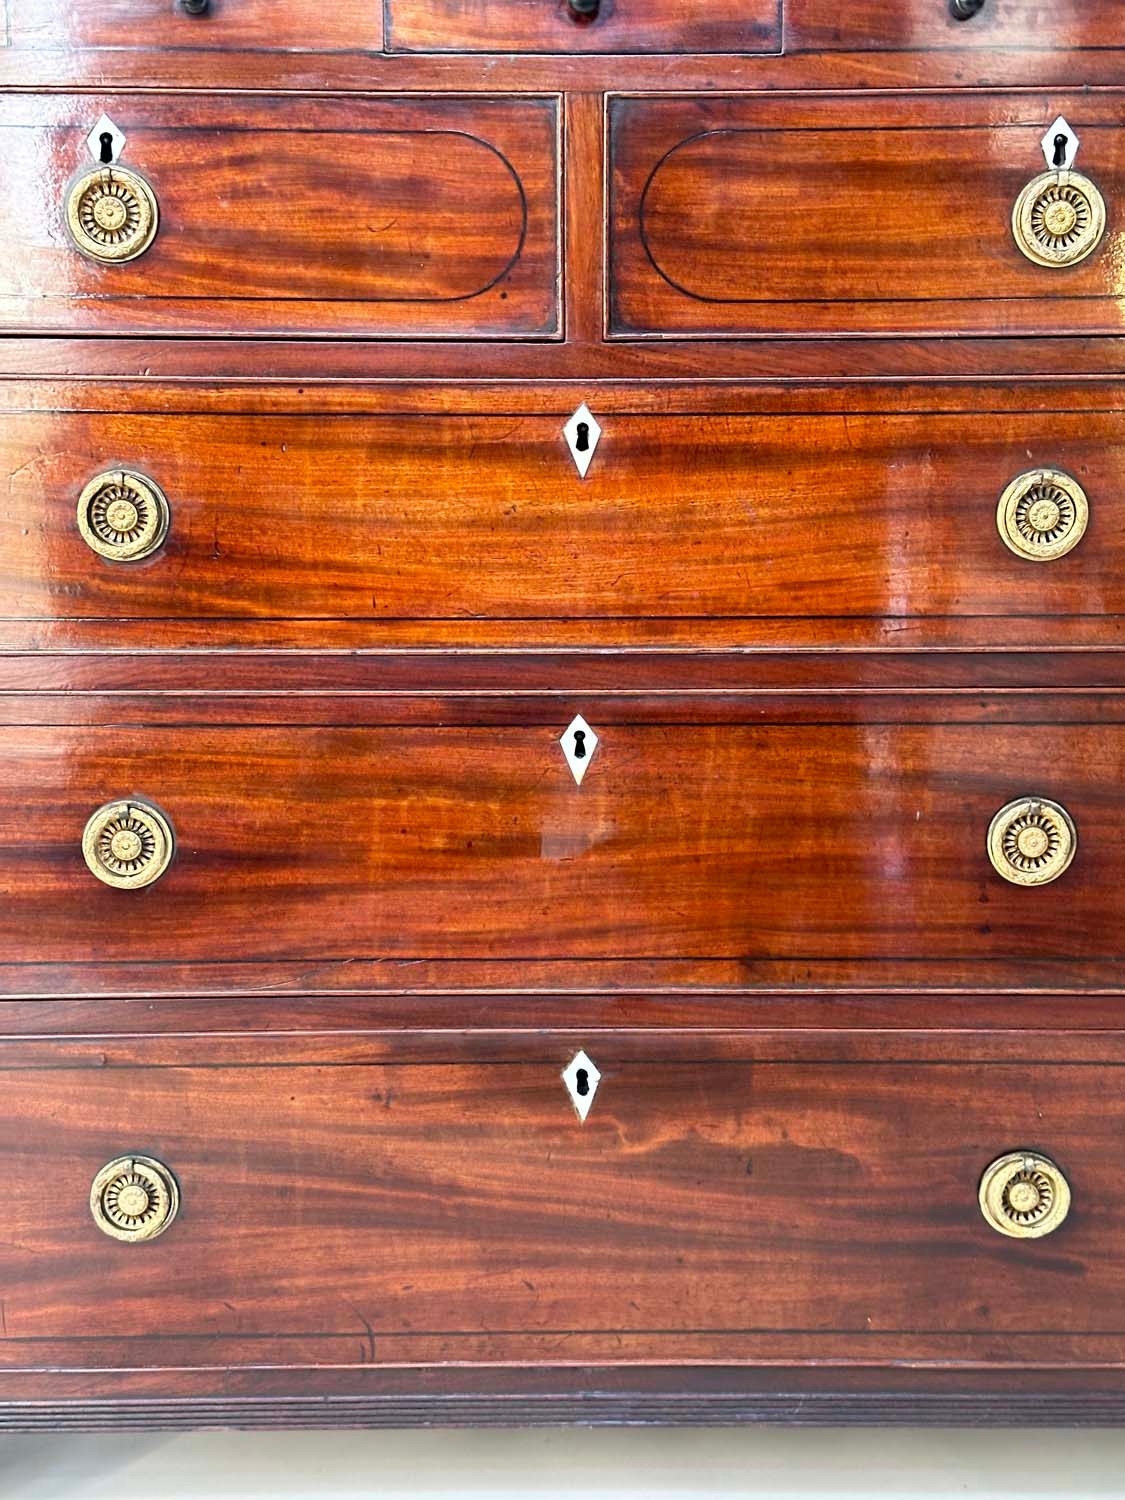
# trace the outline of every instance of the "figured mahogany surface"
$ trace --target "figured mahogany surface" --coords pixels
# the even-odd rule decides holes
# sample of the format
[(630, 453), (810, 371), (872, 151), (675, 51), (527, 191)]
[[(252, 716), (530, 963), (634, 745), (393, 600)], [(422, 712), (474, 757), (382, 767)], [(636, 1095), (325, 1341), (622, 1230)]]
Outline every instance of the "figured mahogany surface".
[[(0, 59), (0, 828), (0, 1426), (399, 1425), (440, 1421), (1125, 1421), (1120, 1116), (1123, 838), (1122, 204), (1125, 29), (1117, 7), (1078, 0), (994, 0), (960, 23), (943, 0), (603, 1), (584, 19), (561, 0), (388, 0), (385, 6), (214, 0), (204, 16), (151, 0), (7, 0)], [(1107, 204), (1108, 234), (1094, 257), (1064, 272), (1030, 265), (1012, 241), (1011, 209), (1060, 113)], [(69, 240), (62, 205), (103, 112), (160, 202), (160, 234), (138, 261), (95, 266)], [(168, 542), (137, 566), (104, 562), (81, 542), (74, 512), (83, 484), (120, 466), (150, 474), (172, 505)], [(1045, 566), (1015, 558), (996, 533), (997, 497), (1017, 473), (1055, 465), (1086, 488), (1091, 524), (1074, 552)], [(152, 799), (176, 829), (176, 859), (155, 886), (124, 892), (97, 883), (80, 854), (88, 814), (117, 797)], [(1071, 1217), (1043, 1241), (1002, 1239), (976, 1205), (982, 1169), (1009, 1150), (1048, 1153), (1071, 1182)], [(1075, 862), (1054, 885), (1017, 889), (992, 870), (985, 832), (1002, 803), (1045, 795), (1067, 807), (1079, 831)], [(181, 1217), (151, 1245), (101, 1236), (87, 1206), (94, 1173), (129, 1152), (165, 1160), (182, 1188)], [(562, 428), (584, 402), (601, 432), (587, 478), (577, 474)], [(584, 1048), (602, 1079), (583, 1125), (559, 1075)], [(580, 712), (598, 743), (579, 787), (558, 741)]]
[(154, 98), (99, 99), (127, 139), (124, 162), (147, 177), (160, 205), (160, 230), (143, 257), (120, 266), (93, 263), (78, 252), (64, 228), (68, 180), (93, 164), (85, 139), (93, 124), (87, 98), (10, 96), (0, 102), (0, 147), (24, 193), (0, 209), (0, 228), (11, 251), (0, 267), (0, 324), (9, 331), (170, 332), (498, 337), (557, 332), (557, 109), (549, 99), (489, 100), (384, 98), (360, 101), (206, 98), (170, 105)]
[[(1118, 232), (1111, 222), (1099, 249), (1081, 265), (1059, 269), (1034, 265), (1016, 248), (1011, 229), (1012, 207), (1025, 183), (1045, 170), (1041, 141), (1047, 127), (1041, 98), (1016, 95), (984, 114), (973, 97), (933, 96), (871, 100), (802, 98), (780, 101), (747, 94), (738, 97), (616, 98), (608, 104), (612, 226), (609, 329), (619, 335), (670, 333), (704, 336), (896, 333), (917, 334), (1016, 331), (1031, 334), (1120, 333), (1122, 326)], [(1116, 100), (1057, 96), (1057, 105), (1083, 139), (1081, 166), (1111, 200), (1120, 198), (1125, 181), (1125, 137)]]
[[(70, 620), (79, 639), (90, 620), (209, 620), (211, 640), (223, 643), (232, 620), (304, 620), (313, 639), (316, 621), (431, 622), (452, 642), (465, 639), (462, 621), (524, 621), (527, 641), (543, 638), (534, 621), (599, 620), (603, 639), (620, 633), (626, 622), (707, 618), (714, 623), (819, 616), (840, 636), (854, 620), (905, 618), (924, 628), (958, 616), (983, 645), (992, 643), (995, 617), (1089, 616), (1094, 636), (1114, 640), (1125, 608), (1125, 432), (1117, 410), (989, 412), (977, 397), (964, 413), (897, 413), (889, 391), (879, 411), (802, 412), (799, 394), (786, 414), (739, 413), (707, 394), (657, 413), (603, 411), (601, 440), (587, 479), (580, 478), (562, 437), (567, 407), (537, 414), (497, 409), (502, 393), (475, 399), (470, 390), (455, 415), (413, 410), (375, 415), (7, 414), (0, 430), (0, 463), (13, 476), (0, 503), (0, 613), (10, 621)], [(159, 555), (130, 566), (93, 556), (75, 524), (75, 500), (90, 476), (119, 466), (144, 473), (161, 484), (173, 512), (169, 539)], [(996, 499), (1012, 477), (1048, 463), (1079, 478), (1090, 499), (1093, 521), (1077, 550), (1049, 564), (1030, 563), (1004, 546), (996, 527)]]

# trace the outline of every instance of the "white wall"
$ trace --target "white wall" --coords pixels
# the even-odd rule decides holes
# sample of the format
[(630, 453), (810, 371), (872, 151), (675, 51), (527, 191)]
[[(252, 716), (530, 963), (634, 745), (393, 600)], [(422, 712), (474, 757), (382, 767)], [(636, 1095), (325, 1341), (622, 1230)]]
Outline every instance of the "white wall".
[(143, 1500), (276, 1500), (333, 1500), (360, 1496), (391, 1500), (664, 1500), (845, 1497), (867, 1500), (932, 1500), (936, 1497), (1088, 1497), (1125, 1495), (1125, 1433), (1048, 1431), (746, 1430), (566, 1430), (466, 1432), (143, 1435), (0, 1438), (0, 1494), (4, 1500)]

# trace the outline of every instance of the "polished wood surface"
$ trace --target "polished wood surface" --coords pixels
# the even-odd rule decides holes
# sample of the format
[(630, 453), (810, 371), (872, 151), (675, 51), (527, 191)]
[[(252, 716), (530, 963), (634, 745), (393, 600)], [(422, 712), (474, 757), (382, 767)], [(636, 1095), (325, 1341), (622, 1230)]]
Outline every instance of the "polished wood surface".
[(566, 0), (544, 0), (544, 4), (528, 4), (523, 0), (387, 0), (387, 39), (390, 50), (429, 52), (694, 53), (778, 52), (781, 46), (782, 0), (708, 0), (692, 5), (680, 0), (611, 0), (593, 5), (592, 14)]
[[(554, 101), (381, 98), (362, 101), (197, 98), (172, 104), (157, 98), (106, 98), (9, 96), (0, 102), (0, 145), (19, 193), (0, 206), (0, 232), (11, 250), (0, 268), (0, 325), (10, 332), (317, 334), (361, 336), (549, 336), (557, 332), (557, 116)], [(85, 138), (105, 110), (127, 137), (122, 163), (147, 177), (160, 204), (161, 225), (153, 246), (137, 260), (117, 266), (92, 263), (71, 243), (64, 224), (68, 180), (91, 161)]]
[[(639, 703), (626, 722), (608, 723), (589, 705), (587, 715), (601, 739), (581, 787), (575, 785), (556, 739), (572, 715), (567, 704), (552, 727), (413, 727), (391, 722), (364, 727), (20, 729), (0, 739), (0, 866), (5, 894), (0, 939), (7, 960), (32, 964), (137, 963), (135, 990), (160, 963), (280, 961), (314, 966), (385, 959), (586, 960), (609, 975), (630, 961), (711, 959), (803, 965), (811, 983), (822, 963), (879, 961), (884, 982), (910, 984), (913, 963), (950, 958), (982, 982), (994, 961), (1027, 952), (1040, 964), (1119, 960), (1124, 829), (1118, 789), (1125, 762), (1121, 726), (1024, 722), (1009, 726), (879, 724), (877, 711), (857, 727), (803, 723), (674, 721)], [(135, 796), (158, 805), (177, 832), (176, 862), (157, 886), (122, 893), (94, 883), (80, 855), (86, 817), (105, 801)], [(1024, 890), (1000, 880), (986, 860), (985, 837), (992, 814), (1011, 799), (1049, 796), (1065, 804), (1079, 828), (1079, 852), (1070, 871), (1049, 888)]]
[(827, 49), (914, 50), (978, 48), (1048, 49), (1056, 47), (1071, 50), (1118, 48), (1125, 44), (1125, 16), (1118, 5), (1094, 3), (1089, 0), (986, 0), (975, 14), (959, 20), (947, 0), (847, 0), (786, 0), (786, 45), (788, 49)]
[[(499, 409), (504, 392), (483, 400), (466, 391), (455, 415), (408, 409), (369, 416), (8, 413), (0, 433), (0, 467), (11, 476), (0, 506), (0, 612), (8, 621), (73, 620), (77, 639), (90, 620), (210, 619), (212, 641), (223, 643), (232, 620), (324, 620), (441, 622), (451, 643), (464, 639), (461, 621), (525, 621), (530, 644), (538, 621), (601, 620), (607, 637), (628, 621), (823, 618), (825, 637), (851, 619), (962, 619), (983, 646), (992, 642), (994, 617), (1088, 616), (1103, 641), (1115, 640), (1125, 608), (1124, 428), (1117, 410), (989, 412), (977, 396), (963, 413), (893, 412), (894, 394), (882, 395), (879, 409), (807, 413), (745, 414), (708, 392), (653, 413), (602, 410), (602, 436), (588, 476), (580, 479), (562, 437), (567, 407), (535, 413)], [(120, 466), (146, 473), (163, 487), (174, 518), (161, 554), (132, 566), (93, 557), (75, 525), (75, 500), (91, 475)], [(996, 501), (1010, 478), (1046, 464), (1078, 477), (1090, 497), (1093, 523), (1075, 552), (1048, 564), (1029, 563), (1004, 547), (996, 527)]]
[[(304, 1063), (299, 1039), (260, 1064), (228, 1063), (222, 1038), (197, 1043), (196, 1061), (171, 1065), (141, 1039), (126, 1064), (101, 1037), (65, 1048), (7, 1044), (0, 1059), (0, 1116), (8, 1145), (0, 1197), (8, 1229), (0, 1253), (6, 1295), (0, 1361), (6, 1369), (315, 1366), (577, 1361), (611, 1365), (719, 1359), (808, 1365), (825, 1361), (979, 1362), (1000, 1369), (1022, 1363), (1033, 1345), (1045, 1360), (1121, 1362), (1124, 1336), (1114, 1297), (1124, 1202), (1118, 1168), (1120, 1061), (1099, 1060), (1093, 1039), (1081, 1064), (1056, 1064), (1030, 1039), (1012, 1062), (900, 1062), (873, 1038), (855, 1062), (795, 1063), (771, 1059), (769, 1032), (750, 1045), (753, 1060), (729, 1060), (727, 1040), (703, 1035), (698, 1060), (684, 1061), (665, 1045), (618, 1062), (610, 1036), (590, 1048), (603, 1077), (586, 1123), (579, 1123), (560, 1078), (571, 1042), (548, 1032), (513, 1056), (501, 1033), (489, 1061), (462, 1057), (452, 1035), (444, 1062), (410, 1063), (408, 1036), (383, 1064), (365, 1061), (342, 1035)], [(984, 1225), (975, 1199), (981, 1171), (996, 1154), (1029, 1140), (1051, 1153), (1070, 1178), (1075, 1205), (1065, 1226), (1040, 1244), (1007, 1241)], [(107, 1158), (142, 1149), (173, 1168), (183, 1197), (179, 1219), (156, 1243), (124, 1246), (99, 1235), (88, 1213), (89, 1180)]]
[[(944, 0), (602, 3), (584, 22), (559, 0), (388, 0), (386, 7), (218, 0), (197, 17), (171, 5), (8, 0), (0, 43), (0, 475), (0, 1310), (0, 1427), (314, 1426), (565, 1421), (1125, 1421), (1119, 1149), (1123, 731), (1121, 137), (1125, 31), (1113, 6), (997, 0), (957, 23)], [(160, 200), (161, 233), (142, 259), (116, 268), (85, 262), (68, 240), (61, 204), (103, 111)], [(1099, 254), (1066, 273), (1032, 267), (1011, 241), (1010, 210), (1061, 113), (1109, 206)], [(97, 471), (130, 464), (153, 475), (172, 502), (168, 543), (138, 566), (102, 562), (78, 538), (76, 496)], [(1051, 464), (1074, 474), (1090, 495), (1090, 528), (1075, 552), (1047, 566), (1018, 561), (996, 534), (996, 498), (1015, 473)], [(88, 813), (115, 796), (152, 798), (176, 827), (177, 857), (157, 885), (122, 893), (95, 881), (79, 849)], [(982, 1168), (1012, 1148), (1054, 1155), (1075, 1192), (1067, 1224), (1039, 1243), (1001, 1239), (976, 1208)], [(127, 1151), (166, 1158), (184, 1191), (181, 1218), (154, 1244), (126, 1246), (100, 1236), (87, 1207), (94, 1172)], [(992, 871), (984, 833), (1002, 803), (1053, 796), (1077, 821), (1078, 856), (1055, 885), (1019, 890)], [(579, 1123), (559, 1074), (581, 1047), (603, 1073), (589, 1121)], [(602, 429), (588, 478), (579, 478), (560, 432), (583, 401)], [(558, 737), (580, 711), (600, 740), (578, 787)]]
[(729, 97), (611, 99), (608, 130), (612, 178), (609, 330), (619, 336), (667, 333), (698, 336), (1019, 332), (1038, 335), (1121, 333), (1120, 231), (1112, 217), (1101, 245), (1085, 263), (1060, 270), (1033, 265), (1018, 250), (1011, 231), (1012, 208), (1024, 184), (1045, 170), (1041, 140), (1055, 114), (1064, 113), (1082, 141), (1078, 164), (1113, 204), (1125, 189), (1125, 140), (1116, 99), (1055, 95), (1047, 113), (1039, 96), (773, 100), (748, 94)]

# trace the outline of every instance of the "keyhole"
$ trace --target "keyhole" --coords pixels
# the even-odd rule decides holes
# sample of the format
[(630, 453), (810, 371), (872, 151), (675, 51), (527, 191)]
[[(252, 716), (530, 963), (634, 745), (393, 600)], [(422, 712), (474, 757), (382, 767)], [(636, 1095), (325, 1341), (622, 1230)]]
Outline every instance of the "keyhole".
[(586, 731), (578, 729), (574, 731), (574, 745), (573, 754), (576, 759), (585, 759), (587, 752), (585, 743), (586, 735)]
[(1068, 146), (1068, 137), (1060, 132), (1054, 138), (1054, 147), (1053, 166), (1062, 168), (1065, 164)]
[(110, 131), (104, 131), (99, 135), (100, 149), (100, 162), (103, 164), (111, 164), (113, 161), (113, 137)]
[(576, 1093), (581, 1097), (587, 1097), (590, 1091), (589, 1077), (588, 1070), (583, 1067), (577, 1070), (575, 1076), (575, 1085)]
[(577, 451), (582, 452), (588, 451), (590, 446), (589, 423), (582, 421), (577, 424), (576, 429), (575, 447)]

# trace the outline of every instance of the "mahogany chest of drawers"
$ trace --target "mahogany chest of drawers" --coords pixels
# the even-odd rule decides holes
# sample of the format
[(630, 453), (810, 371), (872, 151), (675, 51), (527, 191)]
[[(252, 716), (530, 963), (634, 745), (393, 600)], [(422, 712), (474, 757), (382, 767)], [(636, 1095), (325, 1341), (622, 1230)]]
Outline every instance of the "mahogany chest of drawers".
[(553, 1422), (1125, 1421), (1125, 1030), (1121, 957), (1125, 897), (1125, 10), (1079, 0), (541, 0), (290, 0), (5, 0), (0, 73), (0, 1217), (0, 1428)]

